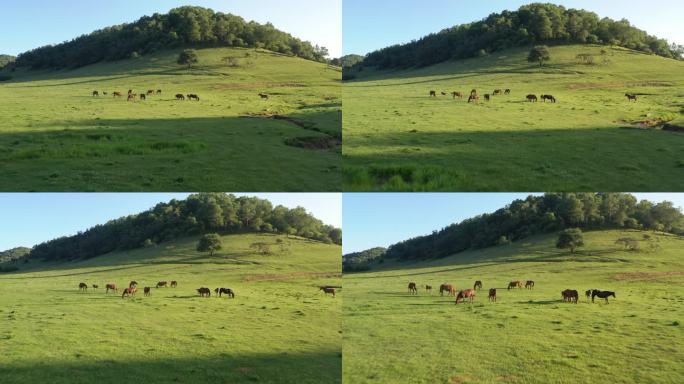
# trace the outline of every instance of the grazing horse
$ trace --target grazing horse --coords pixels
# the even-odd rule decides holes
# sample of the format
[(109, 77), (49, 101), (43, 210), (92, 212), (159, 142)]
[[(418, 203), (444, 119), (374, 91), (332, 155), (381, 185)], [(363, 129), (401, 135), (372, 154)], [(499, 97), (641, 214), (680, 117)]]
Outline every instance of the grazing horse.
[(586, 290), (585, 293), (585, 295), (588, 302), (590, 298), (590, 297), (592, 293), (592, 292), (591, 288), (590, 290)]
[(232, 289), (228, 288), (217, 288), (213, 291), (215, 291), (216, 295), (220, 298), (222, 294), (226, 294), (232, 298), (236, 297)]
[(188, 94), (187, 97), (188, 100), (193, 100), (193, 99), (197, 101), (200, 101), (200, 99), (198, 95), (194, 94)]
[(500, 89), (496, 89), (495, 91), (494, 89), (493, 95), (500, 95), (502, 94), (502, 90)]
[(181, 94), (176, 94), (175, 96), (176, 100), (185, 100), (185, 96)]
[(504, 95), (510, 95), (511, 91), (510, 89), (506, 89), (504, 92)]
[(138, 284), (138, 282), (136, 281), (131, 281), (129, 284), (129, 288), (136, 288)]
[(546, 100), (550, 100), (551, 102), (556, 103), (556, 100), (554, 96), (550, 95), (549, 95), (543, 94), (545, 95), (541, 95), (541, 98), (544, 103)]
[(494, 288), (490, 288), (489, 291), (488, 300), (496, 302), (496, 289)]
[(162, 90), (161, 89), (157, 89), (156, 91), (156, 95), (160, 95), (162, 94)]
[(625, 95), (630, 102), (632, 101), (636, 102), (637, 100), (637, 95), (633, 94), (628, 94), (626, 93)]
[(152, 95), (156, 92), (153, 90), (148, 90), (146, 94), (148, 95)]
[(79, 290), (83, 291), (87, 291), (88, 286), (84, 283), (82, 282), (80, 283), (79, 284)]
[(469, 96), (468, 103), (477, 101), (481, 98), (476, 94), (472, 94)]
[(477, 91), (476, 89), (472, 89), (470, 93), (470, 95), (477, 95)]
[(167, 281), (159, 281), (156, 286), (156, 288), (165, 287), (169, 286)]
[(268, 95), (263, 93), (259, 93), (258, 96), (260, 96), (261, 100), (262, 99), (268, 100), (269, 98), (269, 96)]
[(430, 292), (431, 294), (432, 286), (430, 285), (425, 285), (426, 292)]
[(465, 290), (461, 290), (456, 297), (455, 305), (456, 304), (458, 304), (459, 300), (464, 300), (467, 298), (469, 299), (469, 303), (472, 303), (475, 296), (476, 291), (473, 289), (467, 289)]
[(577, 304), (579, 295), (577, 290), (573, 290), (567, 289), (561, 292), (563, 300), (563, 301), (568, 302), (573, 302)]
[(509, 290), (512, 288), (517, 288), (522, 289), (523, 286), (521, 281), (510, 281), (507, 289)]
[(490, 96), (489, 94), (485, 94), (484, 96), (485, 100), (489, 102), (490, 100)]
[(429, 96), (432, 97), (436, 97), (436, 91), (432, 90), (429, 92)]
[(526, 96), (527, 101), (530, 102), (537, 102), (538, 100), (537, 96), (532, 94), (530, 94)]
[(614, 292), (610, 291), (605, 291), (593, 290), (591, 295), (592, 299), (592, 303), (594, 302), (594, 298), (597, 297), (605, 299), (605, 303), (608, 304), (608, 297), (613, 296), (611, 297), (616, 297)]
[(410, 282), (408, 285), (408, 291), (413, 294), (417, 294), (417, 287), (415, 282)]
[(131, 296), (130, 297), (134, 296), (137, 291), (137, 288), (135, 287), (131, 287), (133, 288), (126, 288), (123, 290), (122, 299), (127, 296)]
[(448, 94), (446, 92), (442, 91), (441, 94), (442, 96), (446, 96)]
[(106, 292), (107, 294), (109, 290), (113, 290), (114, 292), (118, 292), (118, 288), (117, 288), (116, 284), (113, 284), (109, 283), (111, 284), (106, 284)]
[(443, 296), (443, 292), (447, 292), (448, 295), (454, 296), (456, 291), (455, 287), (452, 286), (454, 285), (444, 283), (440, 285), (440, 296)]
[(528, 281), (526, 281), (525, 286), (526, 289), (533, 289), (535, 284), (535, 282), (530, 280)]
[(333, 298), (335, 298), (335, 288), (329, 287), (320, 287), (320, 291), (321, 290), (326, 294), (332, 294)]
[(479, 281), (475, 281), (474, 286), (473, 290), (474, 289), (482, 289), (482, 282), (478, 280)]
[(109, 94), (105, 91), (101, 93), (104, 95), (108, 95)]
[(120, 92), (115, 92), (117, 91), (113, 92), (113, 97), (122, 97), (122, 93)]
[(99, 92), (97, 91), (93, 91), (92, 95), (93, 97), (95, 96), (99, 96)]
[(127, 101), (135, 101), (135, 99), (137, 95), (138, 94), (129, 93), (127, 99)]
[(211, 292), (209, 288), (203, 287), (198, 289), (197, 290), (201, 297), (210, 297), (210, 292)]
[(455, 100), (458, 96), (458, 98), (461, 99), (463, 98), (463, 94), (460, 92), (455, 91), (451, 93), (453, 94), (452, 95)]
[(146, 296), (146, 297), (151, 295), (151, 287), (144, 287), (144, 296)]
[(144, 94), (140, 94), (140, 100), (146, 100), (146, 95)]
[(177, 286), (177, 281), (171, 281), (170, 285), (172, 288), (176, 288)]
[(100, 287), (98, 285), (94, 284), (91, 286), (95, 289), (98, 289)]

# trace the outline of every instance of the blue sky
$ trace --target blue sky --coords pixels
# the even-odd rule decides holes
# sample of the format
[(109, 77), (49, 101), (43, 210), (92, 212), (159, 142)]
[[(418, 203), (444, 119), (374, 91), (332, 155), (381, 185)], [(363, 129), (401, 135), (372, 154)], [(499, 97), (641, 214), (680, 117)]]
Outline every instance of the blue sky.
[[(546, 1), (500, 0), (478, 0), (474, 1), (454, 0), (394, 0), (390, 1), (356, 0), (344, 0), (343, 9), (343, 53), (348, 54), (353, 53), (362, 55), (374, 50), (395, 44), (407, 42), (452, 26), (480, 20), (492, 13), (497, 13), (503, 10), (514, 10), (525, 4)], [(609, 17), (615, 19), (626, 18), (638, 27), (656, 36), (684, 45), (684, 27), (681, 22), (684, 11), (684, 1), (666, 0), (633, 1), (615, 0), (573, 0), (571, 1), (548, 1), (569, 8), (582, 8), (596, 13), (601, 17)]]
[(341, 51), (341, 14), (342, 0), (172, 0), (157, 1), (127, 0), (104, 1), (82, 0), (27, 0), (11, 1), (2, 1), (0, 17), (0, 54), (17, 54), (42, 45), (59, 43), (107, 26), (134, 21), (143, 16), (155, 13), (164, 13), (173, 8), (184, 5), (202, 6), (226, 13), (231, 13), (262, 23), (271, 22), (278, 28), (304, 40), (327, 47), (333, 57), (338, 57)]
[[(530, 194), (524, 193), (345, 193), (343, 197), (343, 253), (360, 251), (377, 246), (386, 246), (415, 236), (427, 234), (451, 224), (479, 214), (491, 212), (503, 207), (516, 199), (523, 199)], [(638, 192), (635, 196), (640, 200), (645, 199), (656, 202), (666, 200), (671, 201), (677, 206), (684, 207), (684, 193), (646, 194)]]
[[(66, 235), (71, 235), (88, 228), (122, 216), (138, 213), (152, 207), (160, 202), (166, 202), (172, 199), (184, 199), (188, 193), (13, 193), (0, 193), (0, 251), (19, 246), (32, 246), (43, 241)], [(342, 223), (341, 210), (342, 196), (338, 193), (250, 193), (237, 195), (248, 195), (270, 200), (274, 205), (283, 205), (290, 208), (301, 206), (325, 223), (340, 227)]]

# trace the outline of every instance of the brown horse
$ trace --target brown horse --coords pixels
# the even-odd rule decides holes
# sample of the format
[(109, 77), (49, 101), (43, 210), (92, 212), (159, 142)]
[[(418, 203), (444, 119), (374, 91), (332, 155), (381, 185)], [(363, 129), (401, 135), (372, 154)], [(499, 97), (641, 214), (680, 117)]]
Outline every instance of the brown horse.
[(429, 97), (436, 97), (436, 91), (432, 90), (429, 93)]
[(408, 291), (413, 294), (417, 294), (417, 287), (415, 282), (410, 282), (408, 285)]
[(488, 297), (489, 301), (493, 301), (496, 302), (496, 289), (494, 288), (490, 288)]
[(552, 103), (556, 103), (556, 98), (554, 96), (550, 95), (549, 95), (543, 94), (545, 95), (541, 95), (541, 98), (544, 103), (547, 100), (551, 101)]
[(84, 283), (82, 282), (80, 283), (79, 284), (79, 290), (83, 291), (87, 291), (88, 286)]
[(200, 99), (198, 95), (194, 94), (188, 94), (187, 97), (188, 100), (193, 100), (200, 101)]
[(146, 94), (148, 95), (152, 95), (156, 92), (153, 90), (148, 90)]
[(497, 89), (493, 91), (493, 95), (501, 95), (503, 91), (501, 89)]
[(530, 102), (537, 102), (538, 100), (537, 96), (532, 94), (530, 94), (526, 96), (527, 101)]
[(156, 288), (165, 287), (169, 286), (167, 281), (159, 281), (156, 286)]
[(262, 100), (268, 100), (269, 98), (269, 96), (268, 95), (263, 93), (260, 93), (258, 94)]
[(151, 287), (144, 287), (144, 296), (146, 296), (146, 297), (151, 295)]
[(464, 300), (467, 298), (469, 299), (469, 303), (473, 303), (473, 300), (475, 296), (476, 291), (473, 289), (468, 289), (464, 290), (460, 290), (456, 298), (455, 304), (458, 304), (459, 300)]
[(470, 95), (477, 95), (477, 91), (476, 89), (472, 89), (470, 93)]
[(160, 95), (162, 94), (162, 90), (161, 89), (157, 89), (156, 91), (156, 95)]
[(454, 99), (458, 98), (461, 99), (463, 98), (463, 94), (460, 92), (455, 91), (451, 93), (453, 94), (452, 95)]
[(504, 92), (504, 95), (510, 95), (511, 91), (510, 89), (506, 89)]
[(468, 102), (469, 103), (478, 101), (480, 99), (479, 95), (475, 94), (471, 94), (469, 97)]
[(472, 289), (482, 289), (482, 282), (480, 280), (476, 280), (474, 284), (474, 288)]
[(109, 290), (113, 290), (114, 292), (118, 292), (118, 288), (117, 288), (116, 284), (113, 284), (109, 283), (111, 284), (106, 284), (106, 292), (107, 294)]
[(563, 301), (568, 302), (574, 302), (576, 305), (578, 301), (578, 292), (579, 291), (575, 290), (565, 289), (567, 290), (561, 291), (562, 295)]
[(176, 94), (175, 96), (176, 100), (185, 100), (185, 96), (181, 94)]
[(431, 293), (432, 287), (431, 285), (425, 285), (426, 292), (427, 292)]
[(175, 288), (177, 287), (177, 281), (171, 281), (170, 283), (170, 287)]
[(637, 102), (637, 95), (633, 94), (628, 94), (626, 93), (625, 95), (630, 103), (632, 101)]
[(490, 96), (489, 94), (485, 94), (484, 96), (485, 100), (489, 102), (490, 100)]
[(333, 298), (335, 298), (336, 292), (335, 288), (329, 287), (320, 287), (320, 291), (321, 290), (326, 294), (332, 294)]
[(122, 93), (120, 92), (115, 92), (117, 91), (113, 92), (113, 97), (122, 97)]
[(448, 295), (454, 296), (456, 291), (455, 287), (452, 286), (454, 285), (444, 283), (440, 285), (440, 296), (443, 296), (443, 292), (447, 292)]
[(528, 280), (527, 282), (526, 280), (525, 287), (527, 289), (533, 289), (535, 284), (535, 282), (530, 280)]
[(98, 96), (99, 96), (99, 92), (97, 91), (93, 91), (92, 95), (93, 97)]
[(228, 288), (217, 288), (213, 291), (215, 291), (216, 295), (220, 298), (222, 294), (225, 294), (232, 298), (236, 297), (232, 289)]
[(127, 101), (135, 101), (135, 99), (137, 95), (138, 94), (130, 93), (128, 95)]
[(129, 284), (129, 288), (133, 288), (137, 287), (138, 283), (137, 281), (131, 281)]
[(122, 299), (127, 296), (131, 297), (134, 296), (137, 291), (137, 288), (133, 287), (134, 288), (126, 288), (123, 290)]
[(197, 291), (200, 295), (202, 297), (210, 297), (210, 294), (211, 290), (210, 289), (205, 287), (200, 287), (202, 288), (197, 289)]
[(512, 288), (517, 288), (522, 289), (523, 286), (521, 281), (510, 281), (507, 289), (509, 290)]

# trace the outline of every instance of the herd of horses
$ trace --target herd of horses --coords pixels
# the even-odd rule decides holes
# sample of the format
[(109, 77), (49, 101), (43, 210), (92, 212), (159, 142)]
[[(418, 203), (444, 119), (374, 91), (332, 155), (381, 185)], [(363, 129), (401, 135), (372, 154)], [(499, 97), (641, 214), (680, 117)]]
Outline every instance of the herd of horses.
[[(138, 281), (131, 281), (128, 286), (129, 287), (123, 289), (122, 298), (131, 297), (135, 296), (138, 290)], [(216, 288), (214, 291), (218, 297), (222, 297), (222, 294), (225, 294), (231, 298), (235, 298), (235, 294), (233, 290), (229, 288), (222, 288)], [(174, 280), (170, 281), (159, 281), (154, 288), (170, 287), (175, 289), (178, 285), (177, 281)], [(108, 283), (105, 286), (107, 295), (111, 291), (118, 294), (119, 290), (118, 284)], [(210, 297), (211, 292), (209, 288), (202, 287), (197, 290), (201, 297)], [(143, 287), (144, 297), (151, 296), (152, 288), (149, 286)], [(87, 292), (89, 286), (85, 283), (81, 282), (79, 285), (79, 291)], [(92, 284), (91, 287), (96, 289), (100, 286), (96, 284)]]
[[(470, 304), (475, 298), (476, 291), (484, 288), (481, 280), (476, 280), (472, 289), (457, 290), (452, 284), (444, 283), (440, 285), (439, 290), (440, 296), (446, 295), (455, 297), (455, 305), (460, 301), (464, 303), (467, 298)], [(614, 291), (605, 291), (594, 289), (590, 289), (585, 292), (587, 302), (591, 296), (591, 302), (594, 302), (595, 297), (603, 298), (608, 305), (608, 297), (616, 297)], [(564, 302), (577, 303), (579, 295), (577, 290), (567, 289), (561, 292), (562, 298)], [(523, 289), (523, 282), (519, 280), (508, 282), (507, 290), (518, 288)], [(492, 302), (496, 302), (497, 294), (497, 288), (490, 288), (488, 294), (488, 301)], [(414, 282), (409, 282), (408, 287), (408, 293), (418, 295), (418, 285)], [(527, 280), (524, 284), (524, 288), (531, 290), (536, 286), (534, 280)], [(431, 294), (432, 290), (432, 285), (425, 285), (425, 291)]]
[[(147, 92), (138, 94), (129, 88), (127, 96), (127, 101), (135, 101), (137, 98), (142, 101), (148, 97), (154, 95), (162, 95), (162, 89), (152, 90), (148, 90)], [(190, 101), (191, 100), (200, 101), (200, 97), (196, 94), (188, 94), (186, 95), (179, 93), (175, 95), (175, 99), (184, 101), (186, 100)], [(107, 96), (108, 92), (105, 91), (101, 92), (97, 90), (92, 92), (92, 97), (98, 97), (101, 95)], [(111, 95), (115, 98), (119, 97), (123, 97), (123, 93), (118, 91), (114, 91)], [(259, 93), (258, 96), (263, 100), (269, 100), (269, 94)]]
[[(529, 94), (525, 97), (527, 102), (537, 102), (540, 100), (544, 102), (548, 101), (555, 104), (557, 100), (553, 95), (547, 94), (543, 94), (538, 97), (534, 94)], [(511, 89), (496, 89), (490, 94), (484, 94), (484, 99), (489, 102), (492, 98), (492, 96), (503, 95), (511, 95)], [(468, 99), (468, 103), (480, 101), (480, 97), (476, 89), (472, 89)], [(464, 99), (464, 93), (458, 91), (454, 91), (450, 93), (453, 99)], [(626, 93), (625, 95), (629, 101), (637, 102), (637, 95)], [(437, 93), (434, 89), (429, 92), (429, 97), (437, 97)], [(442, 91), (441, 96), (447, 96), (448, 92)]]

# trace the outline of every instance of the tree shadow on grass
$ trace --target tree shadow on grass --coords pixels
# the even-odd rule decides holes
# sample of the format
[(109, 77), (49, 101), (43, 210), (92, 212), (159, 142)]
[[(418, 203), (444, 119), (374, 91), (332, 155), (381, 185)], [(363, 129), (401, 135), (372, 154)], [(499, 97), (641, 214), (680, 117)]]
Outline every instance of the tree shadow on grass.
[[(270, 119), (241, 119), (237, 117), (95, 120), (54, 122), (39, 131), (0, 133), (0, 148), (6, 148), (0, 155), (0, 189), (8, 191), (161, 191), (271, 191), (341, 191), (341, 156), (339, 152), (307, 149), (286, 145), (287, 141), (303, 137), (322, 136), (327, 134), (304, 129), (289, 122)], [(315, 121), (336, 121), (338, 112), (330, 111), (316, 111), (298, 117)], [(59, 130), (54, 127), (66, 127)]]
[(128, 382), (152, 384), (183, 383), (287, 383), (298, 384), (341, 383), (341, 346), (339, 351), (327, 351), (316, 353), (293, 353), (289, 352), (247, 355), (233, 355), (229, 352), (208, 357), (204, 354), (196, 357), (159, 359), (149, 359), (142, 355), (135, 356), (135, 360), (100, 359), (96, 360), (83, 356), (74, 357), (64, 362), (52, 363), (43, 358), (39, 361), (27, 361), (20, 364), (3, 364), (0, 368), (0, 374), (3, 383), (49, 383), (53, 384), (80, 383), (118, 384)]

